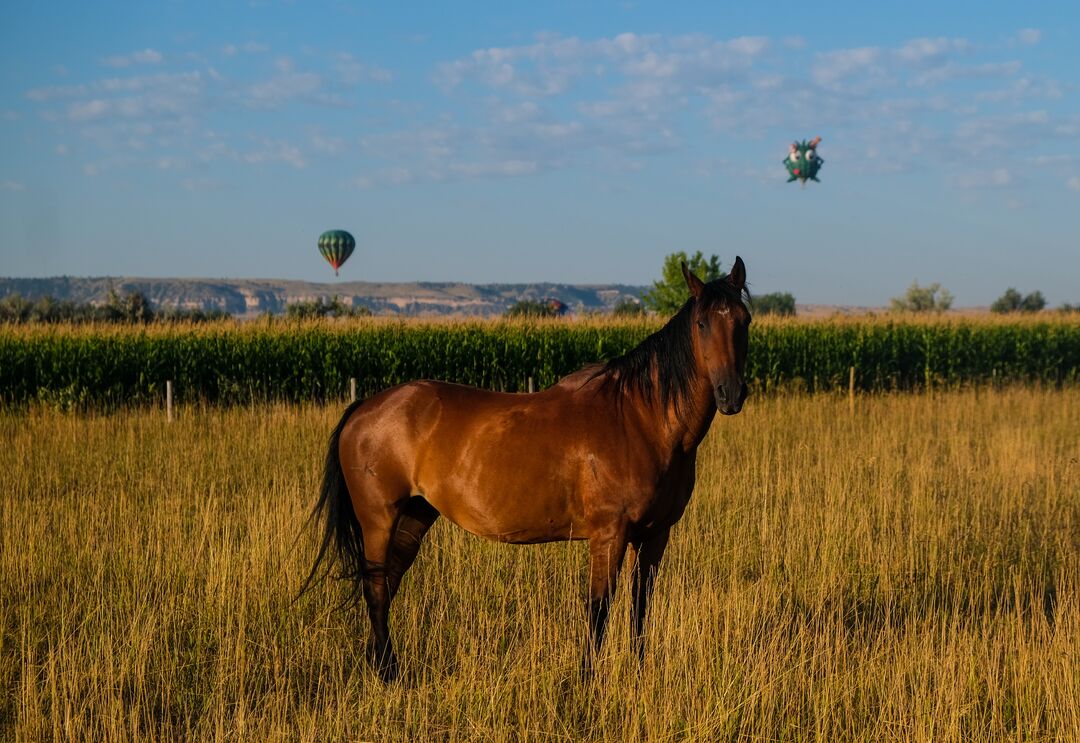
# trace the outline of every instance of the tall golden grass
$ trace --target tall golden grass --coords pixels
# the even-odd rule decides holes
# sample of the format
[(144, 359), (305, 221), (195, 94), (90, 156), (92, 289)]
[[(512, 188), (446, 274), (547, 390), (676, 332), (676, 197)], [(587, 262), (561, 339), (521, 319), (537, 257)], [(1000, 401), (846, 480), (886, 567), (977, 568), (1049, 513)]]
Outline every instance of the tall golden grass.
[(1017, 389), (860, 397), (854, 417), (841, 397), (785, 395), (750, 401), (742, 416), (717, 421), (700, 454), (698, 489), (664, 562), (648, 630), (650, 650), (640, 674), (630, 649), (625, 582), (616, 601), (610, 638), (591, 684), (576, 676), (585, 629), (583, 544), (514, 547), (489, 544), (443, 521), (436, 525), (394, 606), (393, 631), (404, 666), (404, 682), (385, 688), (366, 667), (361, 649), (367, 625), (358, 612), (334, 612), (341, 588), (327, 584), (292, 602), (314, 554), (315, 534), (300, 530), (315, 494), (326, 439), (339, 407), (185, 408), (170, 426), (159, 411), (77, 417), (45, 409), (0, 414), (0, 737), (22, 740), (761, 740), (969, 741), (1080, 740), (1080, 390)]

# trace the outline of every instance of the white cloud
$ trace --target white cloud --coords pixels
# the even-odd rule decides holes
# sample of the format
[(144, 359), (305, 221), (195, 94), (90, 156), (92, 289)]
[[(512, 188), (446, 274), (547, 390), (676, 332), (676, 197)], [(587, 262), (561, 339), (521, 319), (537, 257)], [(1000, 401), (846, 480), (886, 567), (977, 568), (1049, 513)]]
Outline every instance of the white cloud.
[(268, 52), (269, 48), (267, 45), (258, 43), (253, 41), (249, 41), (242, 44), (226, 43), (221, 47), (220, 52), (224, 57), (234, 57), (241, 53), (248, 54), (259, 54)]
[(12, 180), (5, 180), (0, 183), (0, 190), (12, 192), (17, 192), (25, 190), (25, 185), (20, 182)]
[(1080, 192), (1080, 176), (1073, 175), (1066, 182), (1066, 187), (1070, 190), (1076, 192)]
[(538, 172), (541, 168), (538, 162), (530, 160), (516, 160), (510, 159), (493, 161), (459, 161), (447, 162), (418, 169), (401, 166), (383, 168), (371, 173), (359, 176), (352, 180), (353, 187), (363, 190), (367, 190), (382, 186), (401, 186), (421, 181), (438, 182), (491, 178), (528, 176)]
[(189, 177), (181, 180), (181, 187), (190, 192), (206, 192), (220, 190), (223, 184), (218, 179), (206, 177)]
[(980, 64), (970, 64), (963, 60), (972, 54), (977, 47), (965, 38), (924, 37), (909, 40), (894, 48), (870, 46), (822, 52), (816, 55), (811, 76), (814, 82), (835, 92), (865, 94), (871, 91), (895, 89), (909, 82), (915, 85), (933, 85), (964, 78), (995, 77), (1008, 77), (1019, 72), (1020, 63), (1015, 61)]
[(346, 85), (355, 85), (363, 81), (368, 81), (384, 83), (389, 82), (393, 79), (392, 73), (379, 67), (362, 63), (348, 53), (339, 53), (335, 59), (335, 68), (342, 83)]
[(956, 80), (975, 79), (1012, 78), (1022, 71), (1022, 63), (1016, 60), (1011, 61), (969, 65), (946, 61), (915, 76), (914, 81), (915, 85), (934, 85)]
[(919, 38), (910, 40), (896, 50), (896, 57), (903, 62), (907, 63), (920, 64), (939, 59), (954, 52), (963, 52), (969, 49), (971, 45), (967, 40), (940, 37), (936, 38)]
[(1042, 34), (1041, 30), (1033, 28), (1020, 29), (1016, 36), (1016, 41), (1021, 44), (1028, 45), (1038, 44), (1042, 38)]
[(71, 104), (68, 108), (68, 117), (73, 121), (85, 121), (99, 118), (105, 114), (109, 109), (109, 103), (101, 99), (93, 99), (88, 101), (75, 103)]
[(963, 173), (956, 178), (957, 184), (961, 187), (967, 189), (1000, 188), (1008, 187), (1014, 183), (1013, 174), (1006, 168), (1000, 167), (990, 170), (982, 170), (974, 169)]
[(268, 105), (275, 106), (296, 97), (313, 95), (322, 88), (322, 78), (314, 73), (289, 73), (252, 85), (248, 91), (249, 100), (258, 105)]
[(156, 165), (159, 170), (182, 170), (187, 169), (189, 165), (185, 158), (169, 155), (158, 157)]
[(297, 169), (304, 169), (308, 163), (302, 152), (296, 147), (284, 141), (268, 139), (260, 139), (260, 149), (248, 152), (242, 156), (243, 160), (250, 164), (262, 164), (285, 163)]
[[(124, 70), (76, 84), (34, 88), (24, 94), (74, 151), (89, 158), (93, 172), (131, 167), (166, 168), (222, 162), (287, 165), (300, 169), (320, 157), (361, 158), (353, 185), (359, 188), (475, 178), (521, 177), (570, 167), (616, 175), (647, 167), (651, 159), (701, 144), (705, 159), (718, 155), (717, 132), (742, 142), (780, 137), (780, 150), (790, 132), (826, 135), (833, 166), (860, 173), (939, 169), (949, 179), (974, 157), (994, 156), (993, 168), (958, 183), (966, 187), (1017, 187), (1039, 167), (1026, 156), (1060, 149), (1059, 140), (1080, 135), (1080, 117), (1064, 112), (1060, 103), (1072, 86), (1024, 70), (1024, 49), (1016, 43), (989, 45), (951, 37), (915, 38), (892, 45), (831, 49), (791, 36), (718, 38), (703, 34), (680, 35), (624, 33), (593, 39), (542, 34), (523, 44), (479, 49), (435, 67), (432, 78), (446, 92), (445, 105), (415, 96), (407, 102), (366, 98), (360, 107), (355, 86), (392, 80), (392, 73), (350, 53), (313, 50), (241, 61), (242, 55), (269, 52), (264, 44), (235, 42), (221, 46), (213, 60), (186, 62), (183, 53), (125, 55), (126, 65), (172, 63), (170, 68)], [(250, 108), (261, 112), (257, 131), (269, 136), (239, 145), (227, 135)], [(308, 106), (355, 107), (346, 126), (336, 115), (295, 115)], [(748, 173), (751, 165), (733, 157), (729, 166), (705, 169), (726, 178)], [(1048, 168), (1040, 176), (1061, 182), (1070, 172)], [(871, 149), (889, 156), (861, 157)]]
[(1061, 85), (1057, 80), (1043, 79), (1024, 76), (1013, 79), (1004, 87), (975, 94), (975, 99), (980, 102), (1017, 104), (1026, 100), (1055, 100), (1060, 99), (1065, 95)]
[(586, 42), (575, 37), (541, 36), (535, 43), (516, 47), (478, 49), (468, 56), (439, 66), (435, 80), (448, 92), (467, 82), (475, 82), (490, 88), (506, 90), (525, 96), (553, 96), (563, 93), (580, 80), (605, 76), (610, 65), (629, 81), (674, 81), (678, 84), (707, 83), (744, 69), (769, 48), (770, 42), (766, 37), (739, 37), (727, 40), (714, 40), (704, 34), (673, 37), (625, 33), (612, 37)]
[(84, 85), (76, 85), (74, 86), (52, 86), (32, 89), (26, 92), (26, 97), (34, 101), (41, 102), (61, 98), (69, 98), (87, 95), (89, 91), (88, 87)]
[(1014, 113), (974, 116), (959, 121), (952, 130), (957, 150), (967, 156), (979, 157), (989, 154), (1005, 154), (1022, 152), (1026, 148), (1047, 144), (1056, 140), (1065, 140), (1080, 136), (1080, 115), (1061, 115), (1053, 113), (1045, 108)]
[(538, 171), (538, 162), (526, 160), (505, 160), (496, 162), (452, 163), (447, 168), (447, 173), (457, 176), (468, 178), (495, 176), (505, 176), (509, 177), (533, 174)]
[(818, 55), (812, 69), (812, 79), (820, 85), (828, 86), (856, 73), (866, 73), (873, 69), (882, 54), (882, 50), (876, 47), (863, 47), (822, 53)]
[(369, 190), (382, 185), (404, 185), (414, 181), (417, 177), (411, 169), (399, 166), (380, 169), (373, 173), (359, 176), (353, 179), (352, 184), (356, 189)]
[(164, 58), (161, 53), (153, 49), (148, 48), (125, 55), (114, 55), (103, 59), (102, 64), (112, 67), (121, 68), (125, 68), (137, 64), (160, 64)]
[(318, 132), (310, 134), (309, 140), (312, 147), (315, 151), (325, 154), (333, 155), (337, 155), (346, 151), (347, 147), (344, 139), (339, 137), (331, 136)]

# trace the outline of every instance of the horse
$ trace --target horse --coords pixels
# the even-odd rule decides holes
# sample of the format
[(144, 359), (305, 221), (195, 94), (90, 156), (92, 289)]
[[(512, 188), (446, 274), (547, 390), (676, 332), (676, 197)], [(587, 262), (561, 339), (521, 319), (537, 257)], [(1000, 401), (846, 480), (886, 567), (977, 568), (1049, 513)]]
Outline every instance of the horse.
[(400, 670), (389, 632), (390, 606), (429, 529), (441, 515), (472, 534), (503, 543), (528, 544), (567, 540), (589, 540), (588, 639), (582, 668), (587, 676), (602, 644), (610, 605), (628, 546), (637, 555), (632, 570), (631, 635), (639, 660), (645, 657), (645, 615), (670, 532), (689, 502), (695, 483), (696, 453), (716, 414), (737, 415), (748, 393), (744, 377), (749, 324), (744, 262), (737, 257), (729, 276), (706, 283), (681, 264), (690, 298), (665, 325), (623, 356), (575, 372), (544, 391), (530, 394), (503, 393), (425, 379), (392, 387), (348, 406), (330, 438), (321, 490), (311, 517), (325, 522), (321, 546), (300, 594), (307, 590), (324, 560), (339, 562), (342, 577), (352, 582), (351, 603), (365, 599), (371, 628), (366, 655), (383, 682), (396, 680)]

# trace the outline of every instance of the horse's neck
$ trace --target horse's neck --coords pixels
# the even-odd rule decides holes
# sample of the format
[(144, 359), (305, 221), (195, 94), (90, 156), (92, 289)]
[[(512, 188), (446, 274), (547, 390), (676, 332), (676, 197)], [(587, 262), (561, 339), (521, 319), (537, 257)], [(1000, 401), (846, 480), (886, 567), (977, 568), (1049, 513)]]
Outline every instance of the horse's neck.
[(717, 411), (713, 389), (707, 375), (700, 375), (688, 402), (689, 415), (685, 416), (684, 448), (688, 450), (697, 447), (707, 434)]
[(678, 411), (671, 403), (657, 411), (658, 416), (663, 422), (659, 428), (658, 445), (660, 449), (673, 452), (678, 451), (686, 452), (696, 448), (707, 434), (716, 412), (712, 388), (706, 375), (699, 375), (690, 393), (686, 398), (679, 401)]

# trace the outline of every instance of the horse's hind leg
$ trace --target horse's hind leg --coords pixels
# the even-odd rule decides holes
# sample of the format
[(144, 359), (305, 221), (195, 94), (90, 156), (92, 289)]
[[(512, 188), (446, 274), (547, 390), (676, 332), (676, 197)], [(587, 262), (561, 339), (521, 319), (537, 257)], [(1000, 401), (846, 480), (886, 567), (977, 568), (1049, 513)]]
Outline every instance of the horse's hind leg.
[(404, 510), (396, 521), (391, 542), (388, 563), (388, 575), (390, 595), (392, 599), (399, 591), (401, 579), (416, 559), (424, 536), (441, 514), (421, 496), (413, 496), (407, 503)]
[(366, 511), (357, 514), (363, 532), (364, 556), (363, 594), (367, 605), (372, 632), (368, 647), (369, 657), (375, 669), (384, 682), (390, 682), (396, 679), (398, 674), (398, 664), (389, 633), (389, 611), (392, 597), (389, 560), (391, 540), (399, 509), (389, 505), (378, 512)]
[(439, 516), (438, 512), (421, 497), (414, 497), (394, 506), (389, 506), (380, 513), (365, 511), (362, 521), (365, 556), (364, 593), (372, 629), (369, 651), (371, 662), (384, 682), (395, 681), (399, 672), (399, 666), (389, 633), (389, 619), (390, 605), (400, 586), (401, 578), (415, 560), (424, 535)]

